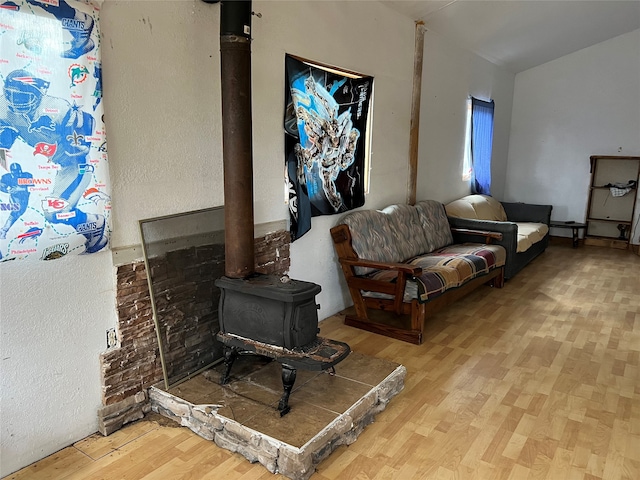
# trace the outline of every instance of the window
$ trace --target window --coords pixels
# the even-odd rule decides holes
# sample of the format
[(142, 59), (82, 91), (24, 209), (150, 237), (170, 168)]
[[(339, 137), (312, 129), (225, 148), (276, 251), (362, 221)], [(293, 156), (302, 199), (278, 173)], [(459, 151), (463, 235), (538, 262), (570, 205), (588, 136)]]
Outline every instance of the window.
[(463, 169), (463, 180), (470, 180), (472, 193), (490, 195), (491, 181), (491, 165), (494, 109), (493, 99), (488, 102), (471, 97), (468, 102), (467, 121), (467, 133), (465, 141), (465, 155)]

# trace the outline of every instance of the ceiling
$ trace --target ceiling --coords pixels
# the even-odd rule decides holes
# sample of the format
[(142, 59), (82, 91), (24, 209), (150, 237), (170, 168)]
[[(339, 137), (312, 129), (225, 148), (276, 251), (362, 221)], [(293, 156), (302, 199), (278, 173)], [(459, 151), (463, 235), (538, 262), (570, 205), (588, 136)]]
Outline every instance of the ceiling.
[(425, 28), (511, 72), (517, 73), (636, 29), (640, 28), (640, 0), (499, 0), (495, 1), (481, 0), (382, 0), (384, 4), (416, 21), (424, 21)]

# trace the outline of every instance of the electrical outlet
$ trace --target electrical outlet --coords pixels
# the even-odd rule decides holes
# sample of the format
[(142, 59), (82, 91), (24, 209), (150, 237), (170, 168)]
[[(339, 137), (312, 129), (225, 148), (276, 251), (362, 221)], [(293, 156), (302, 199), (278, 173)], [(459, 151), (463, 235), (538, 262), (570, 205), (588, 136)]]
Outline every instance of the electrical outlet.
[(106, 331), (107, 343), (107, 348), (113, 348), (113, 347), (117, 346), (117, 337), (116, 330), (115, 328), (111, 328)]

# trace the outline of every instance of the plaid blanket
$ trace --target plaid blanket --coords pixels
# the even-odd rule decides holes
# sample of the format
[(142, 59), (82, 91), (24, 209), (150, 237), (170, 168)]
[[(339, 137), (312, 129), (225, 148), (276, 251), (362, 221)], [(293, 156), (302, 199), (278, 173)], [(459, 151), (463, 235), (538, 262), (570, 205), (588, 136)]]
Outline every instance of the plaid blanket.
[[(439, 249), (427, 255), (415, 257), (405, 263), (421, 267), (423, 271), (422, 275), (415, 278), (415, 284), (409, 281), (405, 293), (405, 300), (408, 294), (423, 304), (439, 296), (449, 289), (459, 287), (474, 278), (488, 273), (492, 270), (505, 264), (506, 252), (503, 247), (496, 245), (466, 244), (456, 244)], [(377, 280), (394, 282), (397, 276), (397, 272), (383, 270), (371, 273), (370, 278)], [(415, 288), (417, 284), (417, 293)]]

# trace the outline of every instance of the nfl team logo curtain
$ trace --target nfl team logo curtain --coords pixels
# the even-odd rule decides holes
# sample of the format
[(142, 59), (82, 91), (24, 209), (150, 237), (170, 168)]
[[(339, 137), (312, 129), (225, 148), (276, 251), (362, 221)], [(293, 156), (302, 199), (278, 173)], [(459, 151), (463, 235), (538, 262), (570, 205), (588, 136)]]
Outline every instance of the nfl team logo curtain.
[(285, 61), (285, 154), (290, 216), (290, 228), (292, 240), (299, 238), (311, 228), (311, 217), (341, 213), (365, 205), (366, 152), (367, 132), (374, 77), (360, 75), (307, 61), (287, 54)]

